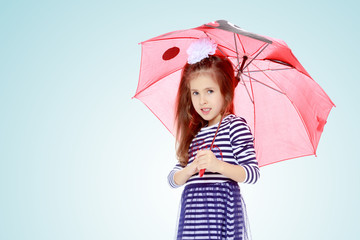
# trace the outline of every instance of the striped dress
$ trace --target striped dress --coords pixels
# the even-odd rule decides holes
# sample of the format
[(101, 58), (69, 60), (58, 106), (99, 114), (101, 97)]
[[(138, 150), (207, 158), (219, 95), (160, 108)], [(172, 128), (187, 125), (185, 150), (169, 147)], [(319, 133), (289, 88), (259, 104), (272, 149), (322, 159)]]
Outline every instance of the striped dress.
[[(245, 205), (240, 193), (239, 185), (234, 181), (218, 173), (205, 171), (204, 177), (200, 177), (196, 174), (189, 178), (185, 185), (182, 195), (177, 233), (177, 239), (227, 239), (240, 240), (247, 239)], [(259, 170), (256, 158), (253, 142), (253, 137), (248, 126), (243, 118), (232, 115), (228, 115), (222, 121), (215, 139), (212, 150), (217, 158), (230, 164), (239, 165), (244, 167), (246, 174), (245, 183), (254, 184), (259, 178)], [(202, 128), (195, 137), (189, 147), (189, 165), (193, 162), (198, 150), (210, 149), (218, 125), (211, 126)], [(168, 176), (168, 181), (171, 187), (175, 188), (181, 187), (174, 182), (174, 174), (184, 167), (177, 163)]]

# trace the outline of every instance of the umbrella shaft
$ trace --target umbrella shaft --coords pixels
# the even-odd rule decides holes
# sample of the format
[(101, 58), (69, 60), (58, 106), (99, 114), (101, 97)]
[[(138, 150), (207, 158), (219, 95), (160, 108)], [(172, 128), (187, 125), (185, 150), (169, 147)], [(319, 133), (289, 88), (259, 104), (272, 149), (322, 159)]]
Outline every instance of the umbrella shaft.
[(248, 58), (245, 54), (243, 57), (243, 60), (240, 67), (239, 72), (243, 73), (243, 69), (246, 61)]

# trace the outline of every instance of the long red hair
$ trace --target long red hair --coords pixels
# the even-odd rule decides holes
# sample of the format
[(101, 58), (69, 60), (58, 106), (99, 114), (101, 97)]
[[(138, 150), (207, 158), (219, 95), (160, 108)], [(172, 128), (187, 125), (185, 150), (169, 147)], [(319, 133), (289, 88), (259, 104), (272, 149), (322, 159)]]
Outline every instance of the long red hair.
[(234, 90), (238, 82), (234, 76), (234, 70), (231, 62), (227, 58), (213, 55), (194, 64), (190, 64), (186, 63), (183, 70), (177, 96), (176, 113), (177, 141), (178, 141), (177, 152), (177, 157), (181, 166), (187, 166), (189, 155), (188, 151), (192, 140), (201, 128), (205, 126), (207, 123), (195, 110), (192, 104), (190, 88), (190, 80), (202, 74), (210, 74), (218, 82), (222, 96), (224, 97), (224, 105), (221, 113), (223, 116), (234, 113), (233, 101), (234, 95)]

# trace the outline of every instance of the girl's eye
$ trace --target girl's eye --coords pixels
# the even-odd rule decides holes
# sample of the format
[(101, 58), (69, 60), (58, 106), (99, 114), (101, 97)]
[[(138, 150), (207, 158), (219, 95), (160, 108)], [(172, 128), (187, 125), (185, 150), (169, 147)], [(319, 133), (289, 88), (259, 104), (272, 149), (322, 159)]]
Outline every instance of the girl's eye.
[(194, 92), (192, 93), (194, 96), (198, 95), (198, 92)]
[(208, 90), (209, 95), (210, 94), (214, 92), (213, 90)]

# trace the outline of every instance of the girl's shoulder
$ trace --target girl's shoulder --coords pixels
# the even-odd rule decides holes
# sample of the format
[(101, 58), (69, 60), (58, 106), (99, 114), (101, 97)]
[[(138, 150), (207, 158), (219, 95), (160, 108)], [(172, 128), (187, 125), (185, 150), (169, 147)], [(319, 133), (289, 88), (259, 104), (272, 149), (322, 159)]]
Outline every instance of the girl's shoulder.
[(227, 122), (231, 124), (229, 125), (238, 124), (243, 124), (247, 125), (247, 121), (243, 118), (239, 116), (232, 114), (228, 115), (224, 118), (225, 121), (223, 122)]
[(227, 123), (230, 133), (235, 132), (251, 132), (250, 128), (245, 119), (245, 118), (232, 114), (227, 116), (226, 117)]
[(228, 126), (230, 139), (232, 141), (235, 139), (240, 140), (238, 139), (242, 139), (246, 136), (253, 139), (252, 132), (249, 125), (248, 125), (246, 120), (245, 119), (245, 118), (238, 116), (232, 114), (230, 117), (230, 114), (228, 120), (229, 122)]

